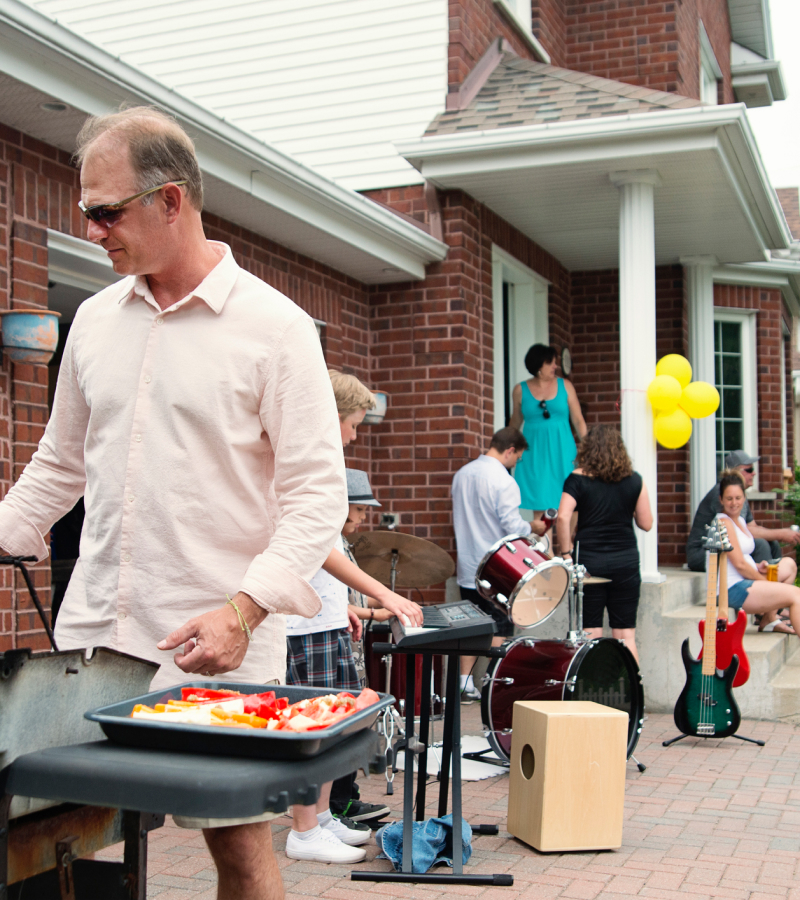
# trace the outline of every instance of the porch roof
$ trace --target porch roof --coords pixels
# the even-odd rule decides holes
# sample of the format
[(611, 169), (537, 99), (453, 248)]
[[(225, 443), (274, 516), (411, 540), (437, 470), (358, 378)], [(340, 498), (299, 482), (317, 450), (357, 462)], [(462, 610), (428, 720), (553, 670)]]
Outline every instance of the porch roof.
[(479, 91), (464, 108), (448, 109), (436, 116), (425, 133), (425, 137), (469, 131), (479, 131), (648, 112), (659, 110), (700, 106), (699, 101), (676, 94), (646, 88), (521, 58), (512, 52), (502, 53), (495, 67)]
[[(706, 106), (678, 97), (669, 109), (663, 97), (634, 96), (635, 90), (626, 99), (638, 103), (635, 112), (542, 122), (542, 106), (532, 113), (540, 118), (532, 123), (501, 127), (468, 127), (448, 133), (432, 133), (417, 140), (397, 143), (398, 151), (435, 185), (444, 190), (463, 189), (544, 248), (571, 270), (615, 268), (619, 265), (619, 193), (610, 176), (622, 171), (655, 170), (661, 180), (655, 191), (655, 237), (657, 265), (678, 263), (683, 256), (714, 256), (721, 264), (766, 261), (771, 250), (788, 248), (792, 239), (776, 195), (770, 183), (743, 105)], [(512, 69), (533, 81), (553, 67), (530, 64)], [(521, 90), (515, 73), (507, 95)], [(616, 87), (610, 94), (623, 95)]]

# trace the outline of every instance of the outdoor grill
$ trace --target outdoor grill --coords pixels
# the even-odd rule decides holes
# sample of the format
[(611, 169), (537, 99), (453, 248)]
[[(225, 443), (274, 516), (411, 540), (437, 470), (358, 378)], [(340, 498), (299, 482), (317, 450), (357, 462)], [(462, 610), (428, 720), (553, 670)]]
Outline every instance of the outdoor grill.
[[(378, 736), (368, 727), (380, 708), (394, 701), (388, 696), (351, 720), (321, 731), (269, 740), (247, 732), (197, 727), (196, 737), (182, 728), (178, 744), (172, 734), (166, 741), (160, 724), (148, 730), (126, 727), (128, 708), (145, 693), (157, 667), (151, 663), (103, 648), (90, 653), (82, 651), (52, 652), (10, 651), (0, 659), (0, 900), (96, 900), (143, 900), (146, 895), (147, 833), (163, 824), (166, 814), (214, 818), (245, 818), (271, 810), (284, 813), (293, 803), (315, 804), (322, 783), (356, 770), (382, 772), (384, 759), (377, 751)], [(122, 863), (81, 858), (119, 841), (126, 842)], [(323, 693), (317, 689), (276, 687), (276, 693), (294, 700)], [(107, 729), (115, 711), (118, 720), (110, 725), (118, 741), (105, 740), (98, 724), (83, 717), (91, 709)], [(204, 682), (209, 687), (228, 687), (250, 692), (264, 686)], [(239, 740), (241, 748), (223, 743)]]

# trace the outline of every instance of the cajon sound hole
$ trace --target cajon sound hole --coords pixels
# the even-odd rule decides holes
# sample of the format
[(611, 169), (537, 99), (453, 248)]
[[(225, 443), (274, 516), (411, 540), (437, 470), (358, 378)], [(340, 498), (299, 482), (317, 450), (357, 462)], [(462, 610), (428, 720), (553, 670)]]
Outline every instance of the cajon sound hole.
[(533, 750), (529, 744), (525, 744), (522, 749), (520, 763), (522, 773), (526, 780), (530, 780), (534, 774), (535, 764), (535, 758)]

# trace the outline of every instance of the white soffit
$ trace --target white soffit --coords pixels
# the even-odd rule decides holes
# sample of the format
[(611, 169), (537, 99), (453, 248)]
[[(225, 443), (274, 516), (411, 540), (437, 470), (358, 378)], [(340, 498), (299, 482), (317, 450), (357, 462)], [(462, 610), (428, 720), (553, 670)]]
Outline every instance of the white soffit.
[(399, 150), (425, 177), (443, 189), (463, 189), (535, 241), (572, 270), (618, 267), (619, 192), (610, 181), (610, 173), (622, 170), (656, 169), (663, 183), (655, 191), (656, 260), (659, 265), (676, 263), (684, 255), (713, 255), (723, 263), (764, 261), (769, 250), (788, 247), (791, 240), (785, 220), (759, 155), (743, 105), (698, 107), (578, 121), (435, 136), (397, 145)]
[[(155, 105), (172, 113), (194, 139), (204, 176), (207, 210), (369, 285), (423, 278), (426, 264), (445, 258), (447, 246), (413, 225), (349, 189), (343, 188), (163, 85), (18, 0), (4, 0), (0, 8), (0, 122), (71, 153), (75, 137), (86, 114), (100, 114), (113, 110), (122, 102)], [(39, 104), (56, 99), (70, 107), (62, 113), (44, 113)]]

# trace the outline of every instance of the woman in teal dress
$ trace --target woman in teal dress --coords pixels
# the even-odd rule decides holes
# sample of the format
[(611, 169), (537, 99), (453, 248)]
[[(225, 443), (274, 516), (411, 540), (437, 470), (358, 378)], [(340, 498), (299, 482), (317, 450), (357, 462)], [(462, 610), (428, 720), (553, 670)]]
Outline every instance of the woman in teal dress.
[(521, 430), (530, 446), (516, 466), (514, 476), (520, 487), (522, 508), (533, 510), (537, 519), (549, 508), (558, 508), (565, 480), (573, 470), (577, 451), (573, 430), (580, 440), (587, 430), (575, 389), (571, 382), (556, 376), (558, 362), (556, 348), (537, 343), (527, 351), (525, 365), (532, 377), (514, 387), (512, 394), (513, 410), (509, 424)]

